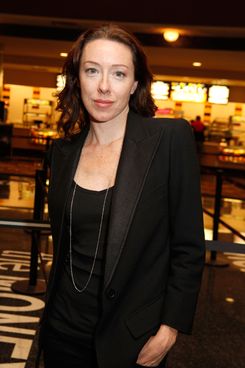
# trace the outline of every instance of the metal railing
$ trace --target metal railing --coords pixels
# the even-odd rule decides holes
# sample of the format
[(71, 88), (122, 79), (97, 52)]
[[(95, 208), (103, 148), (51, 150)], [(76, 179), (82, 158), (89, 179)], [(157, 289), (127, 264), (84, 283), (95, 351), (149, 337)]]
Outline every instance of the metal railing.
[[(220, 218), (221, 216), (222, 194), (222, 190), (224, 178), (230, 177), (234, 178), (235, 177), (243, 178), (245, 170), (241, 169), (242, 170), (233, 170), (230, 168), (220, 168), (204, 166), (201, 166), (201, 170), (202, 174), (207, 174), (215, 176), (216, 180), (215, 186), (214, 201), (214, 212), (213, 214), (209, 211), (207, 209), (203, 209), (204, 213), (213, 218), (213, 236), (212, 241), (218, 241), (219, 233), (219, 225), (222, 224), (226, 228), (233, 234), (240, 238), (241, 240), (245, 241), (245, 236), (240, 232)], [(214, 265), (221, 266), (228, 265), (226, 264), (219, 264), (217, 261), (217, 250), (211, 250), (210, 255), (210, 265)]]
[[(47, 194), (46, 181), (47, 174), (45, 170), (36, 170), (35, 179), (35, 193), (34, 197), (33, 220), (3, 219), (0, 220), (0, 226), (23, 229), (27, 230), (31, 230), (31, 252), (30, 267), (29, 280), (23, 280), (15, 282), (12, 286), (13, 291), (24, 294), (41, 294), (45, 292), (47, 280), (44, 281), (37, 278), (38, 262), (38, 257), (40, 258), (42, 267), (43, 269), (43, 264), (40, 251), (39, 252), (40, 244), (41, 231), (46, 230), (50, 230), (50, 225), (48, 221), (44, 221), (44, 210), (46, 194)], [(46, 276), (44, 272), (43, 273), (46, 280)]]
[[(31, 256), (29, 281), (21, 281), (13, 285), (13, 289), (14, 291), (26, 294), (36, 294), (45, 292), (46, 286), (46, 282), (42, 282), (37, 279), (38, 257), (42, 258), (39, 250), (41, 231), (50, 231), (50, 226), (49, 222), (44, 220), (44, 209), (47, 192), (46, 182), (47, 176), (47, 167), (45, 163), (42, 170), (36, 170), (35, 179), (35, 192), (33, 214), (33, 220), (0, 219), (0, 227), (16, 228), (21, 229), (27, 229), (31, 231)], [(239, 231), (235, 229), (220, 218), (222, 195), (222, 187), (224, 176), (227, 177), (227, 172), (223, 169), (212, 169), (210, 174), (215, 175), (216, 179), (215, 192), (214, 196), (215, 200), (214, 210), (214, 214), (204, 208), (204, 212), (213, 218), (213, 241), (206, 241), (206, 247), (210, 252), (211, 257), (210, 262), (213, 265), (219, 265), (216, 259), (217, 255), (217, 252), (224, 252), (245, 253), (245, 248), (244, 244), (224, 242), (218, 240), (219, 232), (219, 225), (221, 224), (243, 240), (245, 240), (245, 238)], [(210, 173), (210, 169), (202, 168), (202, 172), (206, 173)], [(16, 176), (16, 172), (12, 174)], [(18, 174), (17, 176), (22, 176)]]

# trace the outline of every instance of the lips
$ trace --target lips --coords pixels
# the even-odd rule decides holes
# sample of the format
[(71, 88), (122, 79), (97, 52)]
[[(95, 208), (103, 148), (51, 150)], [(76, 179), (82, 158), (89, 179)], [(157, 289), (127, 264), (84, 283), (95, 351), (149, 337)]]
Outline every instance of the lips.
[(113, 103), (114, 102), (110, 100), (96, 99), (98, 100), (94, 100), (95, 105), (99, 107), (105, 108), (111, 106)]

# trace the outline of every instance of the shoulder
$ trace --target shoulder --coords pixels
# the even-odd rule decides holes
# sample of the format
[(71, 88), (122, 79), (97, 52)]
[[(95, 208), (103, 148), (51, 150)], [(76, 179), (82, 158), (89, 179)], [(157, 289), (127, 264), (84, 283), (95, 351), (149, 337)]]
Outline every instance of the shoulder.
[(170, 129), (174, 130), (189, 128), (190, 126), (190, 125), (187, 121), (187, 120), (180, 118), (182, 119), (172, 118), (153, 118), (153, 119), (156, 123), (157, 124), (161, 125), (165, 129)]
[(151, 118), (142, 118), (142, 123), (143, 123), (145, 127), (149, 127), (150, 129), (159, 130), (157, 129), (162, 130), (166, 133), (171, 135), (174, 134), (192, 134), (192, 128), (188, 121), (184, 119), (168, 118), (159, 118), (153, 117)]
[(84, 133), (85, 132), (81, 131), (78, 133), (74, 134), (68, 138), (64, 137), (55, 139), (52, 143), (52, 151), (60, 151), (64, 153), (66, 153), (68, 152), (79, 144)]
[(70, 152), (74, 149), (79, 145), (81, 140), (82, 132), (73, 135), (69, 138), (58, 138), (53, 140), (48, 150), (45, 155), (48, 163), (50, 165), (51, 163), (55, 158), (60, 159), (65, 155)]
[(129, 126), (131, 130), (136, 135), (140, 136), (140, 134), (145, 137), (146, 136), (151, 136), (155, 134), (159, 134), (166, 140), (172, 140), (173, 137), (180, 137), (187, 136), (191, 137), (193, 134), (193, 130), (188, 121), (184, 119), (166, 118), (148, 117), (144, 117), (140, 115), (130, 112), (129, 118), (130, 122)]
[(63, 137), (58, 138), (53, 141), (53, 146), (59, 148), (61, 148), (72, 145), (74, 143), (78, 140), (79, 140), (80, 136), (81, 136), (81, 132), (74, 134), (70, 137), (69, 138)]

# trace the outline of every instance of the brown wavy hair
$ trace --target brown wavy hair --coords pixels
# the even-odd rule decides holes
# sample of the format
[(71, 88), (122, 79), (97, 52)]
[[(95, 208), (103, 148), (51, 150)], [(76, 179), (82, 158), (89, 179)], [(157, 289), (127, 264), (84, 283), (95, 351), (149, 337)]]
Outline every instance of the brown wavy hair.
[(89, 122), (89, 115), (82, 101), (81, 97), (79, 77), (80, 62), (83, 50), (86, 44), (91, 41), (99, 39), (106, 39), (119, 42), (129, 47), (132, 53), (135, 75), (135, 80), (139, 82), (133, 95), (130, 96), (129, 105), (130, 109), (139, 114), (146, 117), (154, 116), (156, 110), (156, 106), (151, 95), (151, 85), (153, 77), (148, 65), (146, 56), (142, 47), (134, 36), (122, 28), (116, 25), (109, 24), (98, 27), (89, 29), (82, 33), (73, 46), (69, 53), (63, 68), (62, 74), (66, 77), (65, 87), (61, 92), (57, 93), (58, 101), (57, 110), (61, 112), (60, 118), (58, 122), (58, 130), (64, 133), (66, 137), (71, 136), (76, 130), (81, 130), (83, 126)]

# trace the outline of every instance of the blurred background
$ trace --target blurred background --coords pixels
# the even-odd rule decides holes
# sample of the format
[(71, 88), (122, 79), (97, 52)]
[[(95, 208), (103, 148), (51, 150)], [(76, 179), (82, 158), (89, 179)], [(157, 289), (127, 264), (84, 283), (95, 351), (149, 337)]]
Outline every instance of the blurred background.
[[(46, 1), (38, 2), (1, 1), (0, 10), (0, 249), (0, 288), (6, 295), (0, 294), (0, 311), (15, 313), (19, 311), (31, 320), (10, 321), (7, 327), (0, 322), (0, 364), (13, 364), (17, 367), (33, 367), (36, 348), (36, 332), (52, 258), (52, 241), (49, 228), (47, 206), (48, 173), (44, 158), (51, 141), (57, 138), (57, 122), (60, 114), (56, 111), (56, 93), (64, 84), (62, 66), (73, 43), (83, 30), (91, 26), (112, 22), (123, 26), (134, 34), (144, 47), (154, 78), (152, 93), (158, 108), (155, 117), (170, 117), (185, 118), (193, 129), (200, 166), (205, 235), (207, 242), (207, 259), (193, 336), (181, 336), (177, 345), (170, 354), (169, 367), (206, 367), (215, 368), (230, 367), (243, 368), (245, 359), (245, 351), (242, 347), (245, 336), (244, 275), (245, 269), (245, 78), (245, 24), (243, 8), (237, 0), (228, 5), (221, 1), (200, 3), (196, 1), (175, 2), (151, 1), (142, 0), (138, 3), (126, 0), (121, 3), (109, 0), (89, 4), (72, 0), (67, 3)], [(30, 301), (27, 296), (38, 306), (30, 312), (26, 307)], [(14, 350), (21, 339), (22, 347), (17, 354)]]

